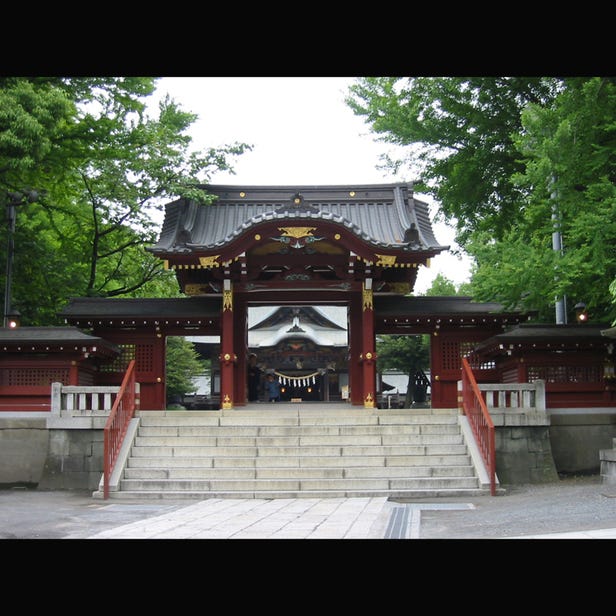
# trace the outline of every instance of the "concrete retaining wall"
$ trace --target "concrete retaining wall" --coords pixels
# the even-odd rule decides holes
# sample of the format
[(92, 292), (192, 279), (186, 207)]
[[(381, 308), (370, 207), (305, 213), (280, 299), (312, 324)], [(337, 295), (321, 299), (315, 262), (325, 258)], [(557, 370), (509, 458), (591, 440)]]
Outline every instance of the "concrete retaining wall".
[(613, 448), (613, 440), (616, 436), (616, 409), (611, 408), (603, 409), (550, 409), (550, 438), (554, 462), (559, 473), (595, 474), (600, 472), (600, 450)]
[(603, 450), (600, 451), (600, 472), (602, 483), (613, 486), (616, 486), (616, 438), (614, 438), (612, 444), (612, 448)]
[(103, 429), (48, 429), (47, 424), (50, 417), (50, 413), (16, 413), (0, 417), (0, 488), (17, 486), (34, 487), (47, 490), (77, 489), (96, 490), (103, 472)]
[(0, 486), (37, 486), (40, 482), (48, 450), (49, 431), (47, 430), (45, 417), (33, 417), (31, 413), (15, 413), (8, 417), (0, 417)]
[(103, 431), (90, 429), (78, 430), (55, 429), (49, 431), (48, 448), (39, 488), (47, 490), (61, 490), (82, 489), (97, 490), (104, 467), (103, 446)]
[(502, 426), (495, 429), (496, 454), (496, 466), (498, 479), (501, 484), (528, 484), (554, 482), (559, 479), (552, 455), (548, 426)]

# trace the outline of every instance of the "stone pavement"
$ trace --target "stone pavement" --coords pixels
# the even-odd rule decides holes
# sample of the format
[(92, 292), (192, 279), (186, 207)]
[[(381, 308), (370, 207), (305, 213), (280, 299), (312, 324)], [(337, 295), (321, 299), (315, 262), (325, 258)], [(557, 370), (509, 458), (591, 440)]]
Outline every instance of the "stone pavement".
[[(252, 500), (214, 499), (198, 502), (169, 513), (138, 521), (92, 535), (89, 539), (421, 539), (421, 511), (469, 510), (475, 508), (471, 503), (463, 504), (441, 503), (406, 504), (390, 502), (384, 497), (361, 498)], [(616, 528), (509, 537), (513, 539), (616, 539)]]
[(264, 500), (256, 499), (209, 499), (188, 505), (172, 512), (104, 531), (89, 537), (93, 539), (321, 539), (362, 539), (383, 537), (391, 503), (385, 498), (360, 498), (313, 499), (309, 498)]

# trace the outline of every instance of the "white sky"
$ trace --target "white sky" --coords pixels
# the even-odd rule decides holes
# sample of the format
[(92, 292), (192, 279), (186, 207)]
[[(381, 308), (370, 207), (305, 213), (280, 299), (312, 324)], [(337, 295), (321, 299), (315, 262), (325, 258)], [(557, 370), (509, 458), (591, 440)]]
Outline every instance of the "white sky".
[[(168, 93), (184, 110), (199, 115), (191, 130), (195, 149), (219, 147), (236, 142), (250, 143), (254, 149), (239, 156), (232, 164), (236, 174), (224, 172), (213, 174), (210, 179), (212, 184), (252, 185), (335, 185), (412, 182), (413, 178), (400, 173), (396, 175), (378, 169), (380, 155), (391, 150), (392, 146), (375, 140), (366, 124), (343, 101), (353, 78), (335, 77), (164, 77), (159, 80), (154, 104)], [(423, 293), (439, 272), (457, 284), (469, 280), (469, 262), (446, 252), (432, 259), (430, 268), (420, 267), (414, 292)], [(436, 240), (442, 245), (454, 246), (452, 229), (442, 223), (433, 222)], [(434, 219), (436, 209), (431, 198), (417, 193), (418, 198), (431, 204)]]

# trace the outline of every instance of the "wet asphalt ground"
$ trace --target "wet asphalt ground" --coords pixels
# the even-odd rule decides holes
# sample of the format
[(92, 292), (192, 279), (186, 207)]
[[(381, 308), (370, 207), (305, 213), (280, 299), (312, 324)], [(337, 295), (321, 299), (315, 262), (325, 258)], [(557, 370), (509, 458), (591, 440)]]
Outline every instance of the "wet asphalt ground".
[[(261, 520), (251, 533), (238, 533), (227, 527), (222, 508), (230, 511), (228, 524), (237, 529), (238, 519), (246, 519), (247, 511), (256, 507), (254, 502), (217, 503), (205, 501), (134, 501), (93, 499), (90, 492), (60, 491), (39, 491), (35, 489), (13, 488), (0, 490), (0, 539), (11, 540), (31, 539), (198, 538), (241, 538), (410, 539), (489, 539), (560, 538), (561, 533), (578, 533), (564, 538), (616, 538), (616, 487), (602, 483), (598, 476), (560, 478), (559, 482), (537, 485), (503, 486), (503, 493), (496, 496), (458, 497), (372, 502), (357, 509), (357, 499), (339, 499), (335, 507), (326, 499), (310, 508), (313, 520), (316, 507), (321, 507), (321, 521), (308, 533), (300, 534), (307, 507), (304, 499), (290, 499), (283, 507), (272, 501), (257, 503), (261, 510), (270, 510), (268, 526)], [(211, 518), (213, 507), (217, 507), (217, 535), (195, 532), (200, 516)], [(409, 520), (406, 534), (391, 535), (390, 529), (396, 512), (405, 512)], [(182, 534), (177, 523), (168, 534), (160, 533), (161, 526), (188, 516), (193, 535)], [(364, 516), (362, 529), (355, 520), (355, 532), (348, 532), (352, 526), (341, 519), (345, 511), (359, 521), (357, 511)], [(273, 523), (279, 530), (290, 524), (297, 530), (296, 534), (266, 531)], [(324, 530), (329, 525), (329, 532), (317, 532), (318, 525)], [(156, 534), (147, 530), (158, 528)], [(235, 510), (243, 508), (239, 516)]]

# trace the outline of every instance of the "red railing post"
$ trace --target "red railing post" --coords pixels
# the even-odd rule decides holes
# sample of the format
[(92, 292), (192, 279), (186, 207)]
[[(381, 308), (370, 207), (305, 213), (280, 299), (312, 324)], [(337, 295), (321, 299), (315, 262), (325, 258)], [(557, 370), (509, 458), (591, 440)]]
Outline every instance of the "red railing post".
[(104, 499), (109, 499), (109, 486), (110, 478), (129, 424), (134, 415), (137, 400), (136, 395), (135, 366), (135, 360), (131, 360), (129, 364), (120, 388), (111, 410), (104, 429), (104, 452), (103, 495)]

